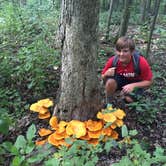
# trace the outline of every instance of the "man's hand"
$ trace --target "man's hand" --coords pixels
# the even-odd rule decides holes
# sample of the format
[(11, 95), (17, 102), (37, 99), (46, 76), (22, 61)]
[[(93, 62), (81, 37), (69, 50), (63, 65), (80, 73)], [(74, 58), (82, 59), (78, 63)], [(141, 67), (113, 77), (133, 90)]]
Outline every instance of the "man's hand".
[(111, 67), (113, 68), (109, 68), (105, 73), (104, 76), (114, 76), (116, 67)]
[(124, 94), (128, 94), (132, 92), (133, 91), (135, 87), (134, 84), (128, 84), (122, 87), (122, 91)]

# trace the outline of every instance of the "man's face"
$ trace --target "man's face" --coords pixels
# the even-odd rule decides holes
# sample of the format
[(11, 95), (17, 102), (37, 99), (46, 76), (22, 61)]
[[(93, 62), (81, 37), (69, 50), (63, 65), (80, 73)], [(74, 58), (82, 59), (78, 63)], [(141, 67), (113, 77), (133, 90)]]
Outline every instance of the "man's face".
[(116, 53), (119, 57), (120, 62), (124, 63), (125, 64), (129, 63), (132, 55), (132, 51), (128, 48), (124, 48), (120, 50), (116, 50)]

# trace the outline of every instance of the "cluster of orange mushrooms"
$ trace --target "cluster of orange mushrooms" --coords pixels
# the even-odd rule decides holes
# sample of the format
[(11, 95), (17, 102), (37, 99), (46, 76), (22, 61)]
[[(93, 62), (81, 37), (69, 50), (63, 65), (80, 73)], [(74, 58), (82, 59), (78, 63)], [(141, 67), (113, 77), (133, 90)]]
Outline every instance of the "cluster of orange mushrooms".
[(72, 146), (65, 141), (66, 138), (70, 138), (74, 142), (76, 139), (85, 140), (89, 143), (95, 145), (97, 145), (101, 139), (102, 137), (102, 141), (107, 141), (109, 138), (118, 139), (118, 133), (114, 130), (118, 127), (124, 126), (123, 125), (123, 119), (126, 115), (123, 110), (119, 109), (112, 108), (112, 106), (107, 107), (106, 109), (105, 109), (100, 110), (102, 111), (97, 113), (97, 119), (99, 120), (90, 120), (82, 122), (83, 121), (75, 120), (71, 120), (70, 122), (62, 121), (58, 121), (57, 117), (55, 116), (50, 117), (49, 107), (53, 106), (53, 102), (49, 99), (42, 99), (44, 100), (39, 100), (38, 102), (31, 105), (30, 108), (31, 111), (38, 112), (38, 118), (42, 119), (46, 119), (50, 118), (49, 123), (50, 127), (49, 129), (43, 128), (40, 129), (38, 133), (42, 138), (42, 140), (40, 140), (36, 141), (36, 145), (42, 145), (46, 143), (47, 142), (57, 147), (65, 146), (69, 147)]

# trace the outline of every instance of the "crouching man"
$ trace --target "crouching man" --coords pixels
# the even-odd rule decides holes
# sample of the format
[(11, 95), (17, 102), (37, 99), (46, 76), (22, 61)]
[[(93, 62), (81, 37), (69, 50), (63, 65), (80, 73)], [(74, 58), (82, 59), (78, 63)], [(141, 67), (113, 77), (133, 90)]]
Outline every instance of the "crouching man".
[(106, 95), (107, 99), (106, 103), (111, 103), (113, 94), (117, 90), (121, 90), (121, 92), (124, 96), (126, 102), (130, 103), (136, 100), (137, 96), (142, 94), (144, 89), (149, 87), (152, 83), (152, 78), (153, 76), (152, 71), (146, 59), (135, 50), (135, 45), (134, 41), (130, 38), (125, 36), (126, 37), (121, 37), (117, 40), (116, 47), (116, 52), (115, 50), (116, 55), (109, 58), (110, 59), (106, 62), (105, 66), (102, 71), (102, 79), (104, 80), (105, 86)]

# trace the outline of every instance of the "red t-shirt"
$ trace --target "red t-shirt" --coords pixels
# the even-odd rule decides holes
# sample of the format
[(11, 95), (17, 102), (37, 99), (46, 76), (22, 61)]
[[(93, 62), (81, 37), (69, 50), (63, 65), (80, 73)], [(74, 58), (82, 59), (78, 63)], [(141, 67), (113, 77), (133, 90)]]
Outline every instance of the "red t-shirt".
[[(139, 75), (135, 77), (134, 70), (134, 64), (132, 58), (131, 59), (130, 63), (126, 66), (122, 66), (122, 64), (118, 59), (118, 62), (116, 68), (116, 74), (117, 74), (121, 75), (125, 77), (129, 80), (141, 80), (139, 81), (147, 80), (151, 80), (153, 76), (151, 69), (146, 59), (142, 56), (140, 56), (139, 61), (140, 74)], [(112, 67), (113, 57), (111, 57), (107, 62), (105, 66), (102, 71), (102, 74), (104, 74), (108, 69)]]

